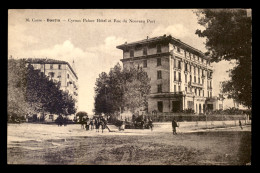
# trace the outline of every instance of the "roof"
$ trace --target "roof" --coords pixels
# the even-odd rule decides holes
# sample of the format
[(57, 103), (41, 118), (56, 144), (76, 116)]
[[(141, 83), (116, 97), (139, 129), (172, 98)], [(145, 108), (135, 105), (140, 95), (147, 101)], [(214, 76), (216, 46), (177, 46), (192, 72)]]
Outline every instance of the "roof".
[(67, 64), (72, 72), (74, 74), (77, 79), (78, 79), (78, 78), (75, 72), (68, 62), (60, 60), (51, 59), (47, 58), (28, 58), (26, 59), (25, 59), (27, 63), (40, 64)]
[(198, 54), (199, 54), (205, 58), (209, 58), (204, 56), (206, 55), (201, 51), (185, 43), (180, 40), (175, 38), (170, 35), (169, 36), (163, 35), (164, 36), (152, 37), (154, 38), (149, 38), (142, 40), (134, 42), (122, 44), (117, 46), (118, 49), (122, 49), (122, 51), (125, 47), (132, 46), (139, 44), (145, 44), (149, 43), (156, 42), (164, 41), (170, 43), (170, 42), (173, 43), (173, 42), (179, 44), (180, 46), (190, 50), (197, 53)]

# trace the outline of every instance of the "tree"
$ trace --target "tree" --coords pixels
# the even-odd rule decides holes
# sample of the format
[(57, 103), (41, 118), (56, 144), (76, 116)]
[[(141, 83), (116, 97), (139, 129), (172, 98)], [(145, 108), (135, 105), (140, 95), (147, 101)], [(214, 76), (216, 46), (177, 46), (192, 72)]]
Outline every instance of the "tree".
[(27, 70), (25, 64), (27, 63), (23, 60), (19, 60), (9, 59), (8, 62), (8, 96), (7, 101), (8, 121), (11, 121), (13, 116), (18, 117), (16, 118), (23, 117), (20, 115), (24, 115), (29, 112), (34, 112), (34, 110), (26, 101), (25, 97), (26, 97), (25, 93), (27, 84), (26, 83), (26, 76)]
[(81, 111), (77, 113), (76, 116), (79, 121), (79, 123), (81, 123), (85, 121), (84, 117), (88, 118), (88, 116), (87, 112)]
[(110, 114), (121, 111), (125, 108), (133, 112), (135, 109), (147, 106), (147, 96), (150, 91), (150, 79), (146, 73), (141, 68), (137, 69), (133, 68), (129, 69), (122, 69), (119, 63), (115, 66), (109, 72), (109, 74), (102, 72), (99, 76), (96, 81), (95, 92), (95, 112), (98, 114), (104, 113), (106, 114)]
[(230, 10), (222, 9), (215, 10), (209, 9), (205, 9), (199, 10), (196, 13), (198, 17), (198, 23), (205, 27), (205, 31), (197, 30), (196, 33), (199, 37), (206, 37), (206, 47), (208, 51), (206, 54), (210, 56), (212, 62), (218, 62), (222, 60), (229, 60), (227, 61), (236, 60), (236, 66), (229, 71), (230, 75), (230, 80), (223, 82), (222, 87), (223, 93), (227, 95), (227, 96), (248, 107), (251, 108), (252, 104), (252, 52), (251, 54), (252, 38), (251, 17), (247, 17), (247, 11), (243, 9), (234, 9)]

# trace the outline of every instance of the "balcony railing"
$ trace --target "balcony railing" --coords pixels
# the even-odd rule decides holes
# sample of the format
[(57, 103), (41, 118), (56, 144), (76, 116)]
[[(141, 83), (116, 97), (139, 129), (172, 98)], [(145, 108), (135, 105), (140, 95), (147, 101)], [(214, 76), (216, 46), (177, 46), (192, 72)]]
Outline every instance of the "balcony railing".
[(191, 82), (189, 82), (188, 85), (198, 87), (203, 88), (203, 84)]

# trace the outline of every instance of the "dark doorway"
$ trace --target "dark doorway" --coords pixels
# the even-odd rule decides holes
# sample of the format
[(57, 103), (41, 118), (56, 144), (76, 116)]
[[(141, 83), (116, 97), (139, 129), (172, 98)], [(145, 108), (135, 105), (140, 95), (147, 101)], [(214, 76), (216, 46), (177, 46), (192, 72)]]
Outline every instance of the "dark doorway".
[(163, 102), (162, 101), (158, 101), (158, 112), (163, 112)]
[(172, 112), (179, 112), (180, 110), (180, 101), (172, 101)]
[(207, 104), (207, 110), (212, 111), (213, 111), (213, 104)]
[(199, 104), (199, 113), (201, 113), (201, 104)]

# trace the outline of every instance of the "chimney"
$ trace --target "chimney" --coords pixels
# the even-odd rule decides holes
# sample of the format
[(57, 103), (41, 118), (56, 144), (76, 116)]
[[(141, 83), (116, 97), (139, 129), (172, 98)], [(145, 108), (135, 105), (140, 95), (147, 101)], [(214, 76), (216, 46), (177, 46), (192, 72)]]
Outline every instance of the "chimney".
[(147, 39), (149, 39), (149, 36), (147, 36)]

